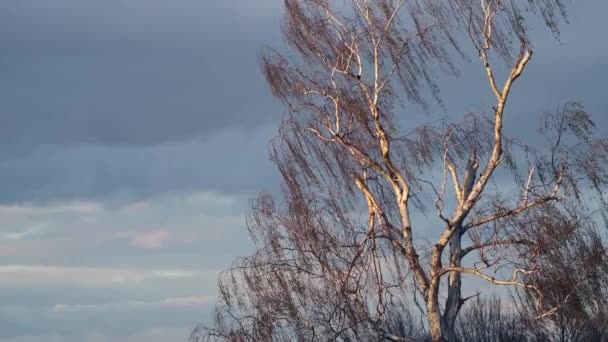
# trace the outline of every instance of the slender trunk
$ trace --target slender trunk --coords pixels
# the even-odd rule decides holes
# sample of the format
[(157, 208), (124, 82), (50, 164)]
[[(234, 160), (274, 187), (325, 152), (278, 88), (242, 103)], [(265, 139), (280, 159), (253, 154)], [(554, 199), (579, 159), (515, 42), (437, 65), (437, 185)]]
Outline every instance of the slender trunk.
[[(458, 314), (463, 304), (461, 289), (461, 272), (450, 272), (448, 279), (448, 289), (444, 312), (442, 318), (444, 337), (450, 342), (458, 341), (455, 332), (455, 325)], [(450, 263), (450, 267), (460, 267), (462, 263), (462, 249), (463, 221), (466, 215), (458, 221), (454, 223), (454, 231), (449, 241)], [(473, 188), (475, 183), (478, 165), (475, 148), (473, 149), (468, 161), (462, 191), (462, 202), (458, 205), (463, 206)]]
[[(455, 325), (457, 317), (463, 303), (461, 291), (461, 272), (450, 272), (448, 280), (448, 290), (443, 317), (445, 328), (444, 334), (449, 342), (458, 341), (455, 332)], [(462, 225), (458, 224), (455, 228), (456, 230), (450, 241), (450, 249), (451, 267), (460, 267), (462, 259), (461, 254), (462, 249), (461, 245), (462, 229)]]
[[(438, 291), (439, 293), (440, 280), (432, 281), (426, 297), (427, 315), (431, 337), (433, 342), (442, 342), (446, 341), (453, 342), (457, 341), (457, 337), (455, 334), (455, 323), (459, 312), (463, 303), (461, 293), (461, 272), (451, 272), (449, 275), (448, 290), (444, 313), (442, 315), (440, 309)], [(451, 266), (460, 266), (462, 261), (461, 254), (461, 234), (462, 225), (457, 223), (456, 230), (450, 241)]]

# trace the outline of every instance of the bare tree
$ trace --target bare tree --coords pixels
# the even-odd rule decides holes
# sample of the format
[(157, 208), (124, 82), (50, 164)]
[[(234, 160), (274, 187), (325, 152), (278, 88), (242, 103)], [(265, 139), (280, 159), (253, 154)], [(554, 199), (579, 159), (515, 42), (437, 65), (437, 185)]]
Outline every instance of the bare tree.
[[(534, 305), (535, 319), (552, 316), (572, 299), (578, 285), (593, 274), (591, 264), (606, 253), (596, 232), (592, 203), (603, 203), (603, 190), (608, 181), (608, 142), (594, 137), (594, 123), (579, 103), (566, 103), (554, 113), (545, 115), (538, 137), (546, 137), (544, 144), (534, 144), (522, 137), (506, 137), (502, 123), (512, 117), (507, 110), (510, 95), (532, 58), (532, 45), (526, 27), (535, 17), (556, 34), (566, 10), (561, 0), (355, 0), (342, 2), (325, 0), (286, 0), (283, 34), (294, 56), (267, 50), (260, 61), (272, 93), (284, 103), (288, 111), (279, 136), (271, 146), (271, 155), (283, 179), (283, 201), (278, 206), (269, 194), (262, 194), (253, 204), (248, 227), (259, 249), (252, 257), (240, 259), (220, 279), (220, 297), (214, 327), (204, 330), (203, 337), (210, 340), (252, 341), (317, 340), (365, 341), (378, 340), (409, 341), (424, 333), (403, 322), (403, 313), (418, 305), (433, 341), (454, 340), (458, 314), (468, 298), (463, 295), (462, 275), (474, 276), (491, 284), (520, 288)], [(467, 58), (469, 49), (479, 56), (494, 105), (490, 111), (449, 116), (443, 123), (422, 126), (407, 134), (401, 127), (408, 119), (408, 110), (427, 109), (441, 97), (434, 77), (439, 73), (458, 74), (456, 59)], [(562, 281), (560, 270), (543, 267), (553, 256), (550, 252), (576, 240), (584, 249), (562, 261), (572, 278), (563, 282), (565, 293), (557, 300), (547, 297), (545, 284)]]

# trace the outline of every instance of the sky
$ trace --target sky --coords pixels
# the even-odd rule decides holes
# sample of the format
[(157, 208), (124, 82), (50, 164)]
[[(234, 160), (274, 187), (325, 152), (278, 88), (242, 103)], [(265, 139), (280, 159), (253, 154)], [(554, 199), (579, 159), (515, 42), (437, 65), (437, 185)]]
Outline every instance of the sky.
[[(0, 0), (0, 342), (186, 341), (195, 324), (207, 321), (216, 295), (216, 277), (234, 258), (252, 253), (245, 224), (248, 203), (259, 191), (276, 191), (280, 183), (267, 155), (267, 144), (276, 133), (284, 109), (270, 96), (258, 67), (258, 55), (263, 46), (280, 47), (281, 0), (103, 0)], [(608, 63), (608, 47), (599, 40), (608, 28), (602, 17), (608, 10), (605, 0), (590, 0), (573, 5), (559, 42), (546, 31), (538, 30), (534, 58), (512, 95), (513, 103), (504, 126), (512, 132), (529, 132), (537, 113), (553, 109), (568, 100), (581, 100), (596, 119), (599, 134), (608, 134), (608, 97), (604, 94)], [(474, 58), (470, 64), (462, 63), (462, 78), (441, 78), (445, 110), (411, 114), (418, 120), (433, 120), (486, 102), (490, 95), (482, 71)]]

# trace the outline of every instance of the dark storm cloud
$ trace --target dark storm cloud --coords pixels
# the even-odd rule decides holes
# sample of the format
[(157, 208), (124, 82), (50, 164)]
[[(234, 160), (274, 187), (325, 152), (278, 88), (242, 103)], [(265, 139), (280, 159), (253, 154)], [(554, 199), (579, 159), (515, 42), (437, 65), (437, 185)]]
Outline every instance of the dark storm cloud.
[(203, 140), (195, 140), (143, 147), (125, 147), (92, 145), (39, 147), (27, 157), (0, 161), (0, 178), (3, 190), (0, 194), (0, 203), (39, 201), (52, 201), (58, 199), (77, 199), (100, 198), (119, 200), (135, 200), (163, 193), (209, 191), (228, 193), (252, 193), (272, 187), (276, 175), (266, 155), (266, 146), (276, 128), (272, 125), (255, 129), (226, 129)]
[[(275, 175), (266, 156), (266, 143), (274, 134), (281, 109), (271, 98), (259, 71), (257, 55), (263, 45), (279, 46), (280, 1), (212, 0), (134, 0), (130, 1), (56, 0), (0, 1), (0, 183), (3, 189), (0, 202), (30, 201), (121, 196), (140, 198), (168, 192), (208, 191), (252, 193), (276, 184)], [(608, 70), (608, 47), (593, 41), (598, 32), (599, 14), (608, 10), (608, 2), (595, 1), (572, 9), (570, 25), (563, 26), (562, 46), (545, 30), (535, 30), (537, 53), (512, 94), (505, 124), (508, 131), (533, 136), (539, 113), (553, 109), (569, 100), (581, 100), (595, 116), (600, 132), (606, 130), (605, 97), (598, 94)], [(446, 109), (418, 115), (410, 110), (400, 115), (406, 131), (413, 129), (413, 122), (434, 121), (446, 115), (453, 117), (478, 108), (490, 109), (492, 104), (483, 69), (473, 53), (470, 64), (462, 63), (462, 78), (440, 77)], [(264, 130), (251, 138), (250, 130), (263, 125)]]
[(277, 117), (277, 110), (264, 87), (256, 56), (261, 45), (276, 43), (276, 12), (270, 4), (257, 8), (245, 1), (144, 0), (128, 1), (25, 0), (0, 2), (0, 108), (0, 158), (9, 154), (22, 154), (41, 144), (66, 144), (83, 143), (125, 145), (146, 145), (209, 135), (221, 129), (234, 126), (249, 127), (261, 124)]

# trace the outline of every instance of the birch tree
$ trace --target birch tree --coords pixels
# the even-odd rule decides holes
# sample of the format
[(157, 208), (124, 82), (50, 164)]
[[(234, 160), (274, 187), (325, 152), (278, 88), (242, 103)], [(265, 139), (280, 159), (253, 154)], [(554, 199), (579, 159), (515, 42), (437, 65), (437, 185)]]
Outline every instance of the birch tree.
[[(400, 319), (419, 320), (419, 310), (433, 341), (455, 341), (455, 326), (460, 310), (477, 288), (463, 288), (462, 276), (479, 278), (489, 284), (523, 291), (534, 307), (535, 319), (548, 318), (566, 305), (578, 286), (595, 273), (594, 265), (606, 256), (599, 234), (594, 210), (603, 206), (603, 189), (608, 182), (607, 161), (608, 141), (595, 136), (594, 122), (579, 102), (562, 103), (554, 113), (545, 114), (536, 138), (506, 136), (502, 125), (515, 117), (508, 110), (512, 92), (533, 64), (533, 44), (526, 28), (534, 23), (546, 26), (556, 37), (567, 10), (561, 0), (363, 0), (341, 1), (317, 0), (286, 0), (282, 30), (290, 52), (265, 51), (261, 58), (262, 69), (272, 93), (285, 105), (286, 115), (278, 136), (269, 150), (282, 178), (282, 199), (277, 202), (270, 194), (262, 194), (252, 205), (248, 228), (259, 250), (251, 257), (240, 259), (221, 278), (215, 326), (204, 331), (207, 339), (242, 341), (369, 341), (376, 340), (409, 341), (420, 332), (401, 328)], [(442, 122), (410, 128), (407, 116), (418, 110), (431, 110), (442, 103), (437, 75), (457, 75), (459, 63), (470, 59), (486, 77), (489, 99), (491, 110), (461, 114), (459, 108), (446, 108), (447, 118)], [(568, 277), (562, 296), (547, 298), (548, 284), (562, 281), (563, 274), (545, 266), (565, 247), (581, 252), (567, 254)], [(526, 124), (538, 122), (535, 115)]]

